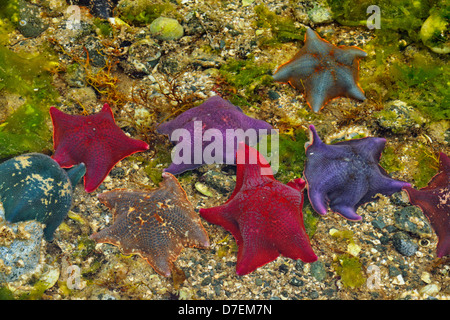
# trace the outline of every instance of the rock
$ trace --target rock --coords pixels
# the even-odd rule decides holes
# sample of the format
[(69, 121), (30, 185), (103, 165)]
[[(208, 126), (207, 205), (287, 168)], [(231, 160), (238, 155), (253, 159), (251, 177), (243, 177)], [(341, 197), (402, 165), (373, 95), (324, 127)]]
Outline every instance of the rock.
[(28, 3), (24, 1), (19, 1), (18, 5), (20, 8), (19, 15), (18, 30), (24, 37), (29, 38), (34, 38), (38, 36), (48, 28), (48, 24), (45, 24), (41, 17), (41, 13), (39, 7), (35, 5)]
[(312, 263), (310, 269), (311, 275), (318, 281), (323, 281), (326, 277), (326, 272), (324, 264), (320, 261), (315, 261), (317, 262)]
[(411, 256), (415, 254), (418, 248), (418, 245), (413, 241), (409, 235), (404, 232), (398, 232), (393, 235), (393, 244), (395, 249), (400, 253), (405, 256)]
[(155, 41), (151, 39), (145, 38), (135, 42), (129, 47), (127, 59), (121, 62), (120, 64), (124, 71), (126, 73), (132, 77), (136, 78), (140, 78), (146, 75), (151, 74), (153, 69), (159, 61), (161, 56), (161, 48)]
[(294, 277), (288, 282), (292, 285), (298, 287), (300, 287), (304, 285), (304, 281), (298, 278), (298, 277)]
[(440, 10), (434, 10), (430, 16), (426, 19), (421, 28), (420, 32), (420, 36), (423, 44), (429, 48), (434, 52), (440, 54), (446, 54), (450, 53), (450, 42), (449, 29), (448, 25), (449, 23), (448, 18), (443, 16)]
[[(101, 68), (105, 66), (106, 65), (106, 61), (105, 59), (106, 55), (104, 52), (104, 47), (102, 43), (101, 43), (99, 39), (93, 36), (89, 36), (85, 41), (84, 46), (86, 49), (88, 54), (89, 60), (89, 61), (92, 66)], [(83, 52), (84, 58), (87, 58), (85, 52)]]
[(375, 118), (378, 125), (383, 128), (392, 131), (393, 133), (400, 134), (410, 132), (411, 129), (419, 129), (426, 121), (419, 112), (414, 109), (413, 107), (409, 106), (404, 102), (400, 100), (395, 100), (387, 103), (386, 107), (382, 111), (375, 113)]
[(330, 8), (326, 7), (316, 6), (308, 12), (308, 16), (311, 21), (315, 24), (319, 24), (328, 23), (332, 22), (333, 20), (332, 14)]
[(161, 40), (177, 40), (184, 36), (184, 30), (183, 28), (176, 19), (169, 18), (163, 17), (159, 17), (152, 22), (149, 27), (150, 32), (156, 39)]
[[(5, 222), (3, 208), (0, 211), (0, 226), (2, 224), (12, 231), (10, 243), (6, 245), (2, 244), (0, 247), (0, 259), (2, 262), (0, 266), (3, 265), (3, 268), (0, 268), (0, 278), (4, 278), (6, 282), (12, 282), (17, 280), (24, 276), (29, 276), (35, 273), (40, 259), (40, 249), (43, 236), (43, 230), (41, 224), (33, 220), (11, 224)], [(2, 274), (1, 270), (5, 270)]]
[(394, 225), (399, 229), (416, 235), (420, 237), (432, 237), (432, 230), (421, 210), (415, 206), (409, 206), (394, 212)]
[(223, 194), (226, 194), (233, 191), (235, 187), (236, 183), (236, 181), (232, 178), (235, 176), (229, 176), (224, 174), (220, 172), (213, 171), (209, 171), (207, 172), (201, 176), (200, 180), (202, 181), (208, 186), (214, 189)]

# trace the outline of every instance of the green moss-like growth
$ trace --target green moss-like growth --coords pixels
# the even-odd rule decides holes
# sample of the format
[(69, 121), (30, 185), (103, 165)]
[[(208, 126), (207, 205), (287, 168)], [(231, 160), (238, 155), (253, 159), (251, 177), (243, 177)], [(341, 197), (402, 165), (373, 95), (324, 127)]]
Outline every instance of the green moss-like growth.
[(430, 1), (420, 0), (416, 1), (404, 0), (380, 0), (375, 2), (370, 0), (327, 0), (332, 10), (333, 18), (341, 24), (351, 26), (366, 26), (369, 15), (366, 11), (369, 6), (376, 5), (380, 8), (380, 19), (381, 29), (376, 31), (387, 32), (398, 31), (407, 32), (410, 37), (419, 40), (418, 33), (423, 21), (427, 17), (433, 3), (438, 1)]
[(296, 27), (292, 18), (285, 16), (278, 15), (274, 12), (270, 11), (266, 5), (262, 4), (255, 6), (255, 12), (257, 16), (256, 25), (257, 28), (267, 28), (271, 30), (271, 37), (262, 37), (260, 40), (260, 44), (263, 45), (274, 46), (281, 43), (285, 42), (301, 40), (305, 37), (304, 36), (305, 30), (300, 28)]
[(305, 229), (310, 239), (313, 237), (317, 229), (317, 225), (320, 219), (320, 215), (314, 211), (308, 201), (308, 198), (306, 192), (304, 192), (304, 197), (305, 204), (303, 207), (303, 217)]
[(412, 175), (416, 188), (422, 188), (426, 186), (433, 176), (437, 173), (439, 165), (438, 158), (434, 155), (433, 151), (429, 149), (424, 145), (420, 143), (418, 143), (408, 152), (410, 157), (415, 160), (414, 166), (411, 170)]
[(380, 161), (380, 165), (389, 173), (402, 171), (404, 169), (404, 165), (402, 161), (400, 159), (400, 155), (396, 153), (395, 149), (394, 148), (389, 146), (384, 149)]
[(119, 13), (119, 17), (124, 21), (130, 24), (137, 26), (143, 26), (148, 25), (154, 20), (162, 15), (176, 15), (176, 6), (172, 3), (168, 1), (148, 1), (140, 0), (136, 1), (128, 0), (121, 0), (117, 7)]
[[(0, 159), (27, 152), (40, 152), (51, 147), (51, 132), (47, 123), (49, 119), (48, 109), (51, 104), (55, 103), (57, 96), (56, 92), (52, 86), (52, 77), (49, 71), (53, 66), (56, 59), (50, 51), (44, 48), (42, 53), (37, 56), (25, 53), (21, 54), (14, 53), (4, 46), (0, 46), (0, 90), (8, 94), (15, 94), (20, 96), (25, 99), (25, 104), (20, 107), (8, 116), (0, 125)], [(13, 110), (6, 105), (3, 110)]]
[[(414, 1), (398, 0), (394, 1), (382, 0), (377, 3), (381, 11), (381, 28), (372, 31), (375, 37), (362, 48), (369, 54), (362, 63), (360, 83), (364, 89), (367, 97), (384, 103), (390, 100), (400, 100), (422, 112), (426, 116), (434, 120), (448, 119), (450, 115), (450, 94), (448, 88), (448, 80), (450, 76), (450, 67), (448, 63), (436, 55), (430, 54), (430, 50), (423, 46), (420, 31), (423, 22), (429, 16), (429, 12), (445, 11), (444, 1)], [(367, 6), (374, 4), (367, 0), (349, 1), (329, 0), (335, 19), (342, 24), (365, 26), (369, 16), (366, 12)], [(407, 47), (409, 54), (404, 54)]]
[(304, 146), (307, 141), (309, 141), (309, 137), (305, 131), (301, 129), (296, 129), (292, 135), (284, 134), (280, 134), (279, 139), (279, 169), (277, 175), (277, 179), (284, 183), (286, 183), (295, 178), (301, 177), (304, 169), (304, 164), (306, 157), (304, 150)]
[(0, 289), (0, 300), (15, 300), (15, 297), (11, 290), (10, 290), (5, 286), (1, 286)]
[(362, 266), (358, 258), (352, 256), (347, 254), (341, 254), (338, 258), (334, 265), (335, 269), (337, 273), (341, 278), (341, 280), (345, 287), (356, 288), (361, 287), (365, 283), (366, 279), (363, 273)]
[(235, 97), (231, 97), (230, 100), (233, 104), (242, 106), (248, 103), (248, 101), (257, 101), (261, 98), (254, 92), (259, 88), (263, 86), (267, 86), (273, 82), (273, 79), (271, 75), (273, 68), (274, 70), (275, 65), (271, 63), (266, 63), (258, 64), (251, 54), (246, 60), (241, 60), (232, 58), (228, 59), (227, 63), (222, 65), (219, 71), (221, 76), (232, 86), (241, 91), (237, 93)]

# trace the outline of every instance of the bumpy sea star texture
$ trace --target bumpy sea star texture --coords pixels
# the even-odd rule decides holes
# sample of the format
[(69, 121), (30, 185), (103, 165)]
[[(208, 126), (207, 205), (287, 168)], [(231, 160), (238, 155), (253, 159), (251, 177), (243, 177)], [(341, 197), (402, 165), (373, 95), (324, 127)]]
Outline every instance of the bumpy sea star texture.
[(128, 137), (115, 123), (111, 109), (108, 104), (104, 104), (103, 108), (99, 113), (87, 116), (72, 115), (66, 114), (54, 107), (49, 108), (53, 124), (53, 139), (55, 151), (52, 158), (63, 167), (67, 168), (80, 163), (85, 163), (87, 172), (84, 179), (86, 192), (92, 192), (101, 184), (115, 164), (124, 158), (134, 153), (144, 151), (149, 148), (148, 144), (142, 141)]
[(350, 220), (360, 220), (361, 216), (356, 213), (357, 208), (363, 204), (375, 200), (378, 193), (388, 196), (411, 184), (392, 179), (378, 163), (386, 142), (385, 138), (377, 138), (371, 137), (344, 141), (331, 145), (327, 145), (321, 141), (313, 125), (310, 125), (311, 141), (306, 148), (306, 161), (304, 175), (307, 182), (308, 194), (311, 204), (316, 212), (323, 215), (327, 213), (327, 205), (334, 212), (338, 213)]
[(450, 255), (450, 160), (448, 156), (441, 152), (440, 155), (440, 163), (439, 172), (430, 181), (427, 186), (419, 190), (414, 189), (411, 187), (406, 187), (404, 188), (408, 193), (410, 201), (413, 205), (419, 206), (425, 215), (429, 220), (438, 237), (438, 243), (436, 252), (438, 257)]
[(238, 248), (236, 271), (238, 275), (245, 275), (274, 260), (280, 255), (294, 259), (300, 259), (306, 262), (313, 262), (317, 260), (310, 243), (304, 227), (302, 210), (303, 202), (303, 189), (306, 183), (301, 179), (297, 179), (286, 185), (278, 181), (273, 177), (269, 163), (254, 149), (240, 142), (237, 154), (237, 178), (235, 190), (226, 203), (220, 206), (206, 209), (200, 209), (200, 215), (210, 223), (220, 225), (230, 232), (236, 240)]
[(192, 247), (205, 248), (209, 247), (209, 238), (201, 223), (199, 216), (195, 212), (184, 191), (175, 177), (169, 173), (163, 173), (163, 180), (158, 189), (148, 191), (140, 190), (135, 191), (119, 189), (103, 193), (98, 196), (99, 200), (113, 211), (114, 224), (90, 236), (92, 239), (100, 243), (109, 243), (119, 247), (124, 254), (138, 254), (143, 258), (160, 274), (166, 277), (170, 276), (174, 263), (184, 247)]
[[(188, 170), (192, 170), (206, 163), (221, 163), (234, 164), (237, 147), (240, 141), (244, 141), (249, 145), (255, 145), (263, 134), (271, 134), (272, 126), (264, 121), (252, 118), (244, 114), (242, 110), (238, 107), (218, 96), (213, 96), (199, 106), (186, 111), (174, 119), (170, 121), (160, 124), (157, 129), (159, 133), (166, 134), (173, 140), (177, 140), (174, 152), (180, 161), (174, 161), (165, 171), (175, 174), (179, 174)], [(246, 138), (244, 133), (249, 133)], [(182, 139), (177, 135), (181, 135)]]
[(275, 81), (288, 83), (297, 89), (305, 92), (305, 97), (307, 102), (314, 112), (318, 112), (327, 102), (334, 98), (343, 96), (363, 101), (366, 99), (363, 91), (358, 84), (359, 60), (367, 55), (363, 50), (355, 47), (340, 46), (338, 47), (331, 44), (323, 39), (315, 32), (311, 29), (307, 28), (305, 36), (305, 43), (301, 50), (289, 61), (279, 67), (273, 77)]
[(77, 165), (67, 172), (63, 169), (52, 159), (47, 155), (35, 153), (31, 153), (15, 157), (0, 164), (0, 201), (4, 206), (6, 220), (10, 222), (15, 222), (31, 220), (36, 220), (46, 225), (44, 229), (44, 236), (47, 241), (51, 241), (54, 236), (54, 232), (66, 217), (71, 206), (73, 189), (80, 180), (86, 171), (84, 164)]

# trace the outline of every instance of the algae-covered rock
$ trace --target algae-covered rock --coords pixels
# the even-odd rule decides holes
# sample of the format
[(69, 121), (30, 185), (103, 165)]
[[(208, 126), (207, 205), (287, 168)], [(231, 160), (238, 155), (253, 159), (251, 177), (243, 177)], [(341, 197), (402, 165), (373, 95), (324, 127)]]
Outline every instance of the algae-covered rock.
[(31, 4), (24, 1), (19, 1), (20, 10), (19, 11), (19, 18), (18, 29), (21, 34), (25, 37), (30, 38), (34, 38), (40, 35), (44, 31), (48, 28), (48, 24), (44, 23), (44, 22), (41, 18), (41, 14), (38, 6)]
[(450, 40), (449, 19), (449, 15), (450, 9), (447, 9), (447, 13), (435, 10), (425, 21), (422, 26), (420, 30), (420, 36), (423, 43), (434, 52), (440, 54), (446, 54), (450, 53)]
[(147, 75), (151, 74), (152, 70), (159, 61), (161, 56), (161, 48), (154, 40), (145, 38), (135, 42), (129, 47), (127, 60), (122, 61), (121, 65), (126, 73), (131, 76), (138, 78)]
[(163, 17), (159, 17), (152, 22), (149, 27), (151, 34), (156, 38), (160, 40), (177, 40), (184, 36), (184, 29), (176, 19), (169, 18)]
[(386, 107), (381, 111), (376, 113), (375, 116), (378, 125), (383, 128), (391, 131), (394, 133), (400, 134), (408, 132), (412, 129), (419, 129), (425, 121), (421, 114), (412, 107), (408, 105), (404, 102), (399, 100), (395, 100), (387, 103)]

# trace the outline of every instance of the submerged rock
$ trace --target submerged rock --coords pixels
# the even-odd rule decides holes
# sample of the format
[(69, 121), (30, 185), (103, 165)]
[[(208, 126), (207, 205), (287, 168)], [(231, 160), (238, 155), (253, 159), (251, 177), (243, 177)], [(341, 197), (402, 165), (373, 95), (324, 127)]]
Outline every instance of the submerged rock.
[(159, 61), (161, 56), (161, 49), (159, 45), (151, 39), (144, 38), (135, 42), (129, 47), (127, 60), (121, 62), (121, 65), (124, 70), (124, 72), (133, 77), (138, 78), (147, 75), (151, 74), (152, 70), (156, 65)]
[(41, 17), (41, 13), (39, 7), (35, 5), (28, 3), (24, 1), (20, 1), (19, 4), (20, 9), (19, 14), (18, 30), (24, 37), (29, 38), (33, 38), (37, 37), (48, 28), (48, 24), (44, 23)]
[(409, 206), (394, 212), (394, 225), (399, 229), (416, 235), (420, 237), (429, 237), (432, 235), (432, 231), (425, 217), (422, 212), (418, 207), (414, 206)]
[(408, 234), (404, 232), (398, 232), (393, 235), (393, 239), (392, 239), (394, 247), (398, 252), (405, 256), (411, 256), (415, 254), (418, 248), (418, 246)]
[[(40, 248), (43, 236), (43, 231), (41, 225), (35, 221), (29, 221), (16, 224), (6, 224), (4, 220), (4, 211), (0, 206), (0, 223), (2, 232), (0, 234), (3, 240), (8, 240), (7, 242), (3, 241), (0, 244), (0, 267), (0, 278), (8, 282), (12, 282), (18, 280), (23, 276), (33, 274), (36, 270), (40, 260)], [(7, 231), (8, 237), (4, 236)]]
[(408, 105), (404, 102), (400, 100), (389, 101), (383, 111), (377, 112), (375, 115), (376, 121), (379, 126), (383, 128), (391, 131), (397, 134), (402, 134), (410, 131), (414, 129), (418, 130), (425, 121), (421, 114), (412, 107)]
[(446, 17), (438, 11), (436, 10), (426, 19), (421, 28), (420, 32), (420, 36), (423, 43), (434, 52), (440, 54), (446, 54), (450, 53), (449, 21), (448, 17)]
[(159, 17), (152, 22), (149, 27), (151, 33), (156, 39), (161, 40), (177, 40), (184, 36), (184, 30), (183, 28), (176, 19), (169, 18), (163, 17)]

